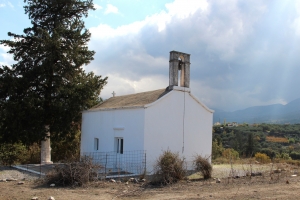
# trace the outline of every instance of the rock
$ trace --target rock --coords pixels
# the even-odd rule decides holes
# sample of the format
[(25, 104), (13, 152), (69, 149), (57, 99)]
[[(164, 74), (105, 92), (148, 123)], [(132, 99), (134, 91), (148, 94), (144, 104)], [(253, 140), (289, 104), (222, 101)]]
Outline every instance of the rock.
[(286, 184), (289, 184), (289, 182), (290, 181), (286, 180)]
[(110, 179), (110, 182), (116, 183), (116, 180), (112, 179)]
[(130, 183), (128, 181), (124, 184), (128, 185)]
[(136, 183), (138, 183), (139, 182), (137, 178), (135, 178), (133, 182)]
[(281, 173), (281, 169), (277, 169), (272, 172), (276, 173)]
[(0, 182), (7, 182), (6, 179), (0, 179)]
[(25, 182), (22, 181), (18, 182), (18, 185), (23, 185), (24, 183)]
[(55, 187), (55, 186), (54, 182), (53, 184), (50, 184), (50, 187)]
[(141, 179), (140, 182), (146, 182), (146, 179)]
[(120, 179), (119, 181), (116, 181), (116, 183), (121, 183)]
[(293, 177), (297, 177), (297, 175), (295, 173), (294, 175), (290, 175)]
[(47, 199), (50, 200), (54, 200), (56, 199), (52, 196), (51, 196)]
[(38, 197), (32, 197), (31, 200), (38, 200)]
[(255, 160), (255, 164), (260, 164), (260, 162), (256, 161)]
[(221, 183), (221, 181), (218, 177), (216, 180), (216, 183)]
[(129, 180), (130, 182), (134, 182), (134, 178), (130, 178)]
[(252, 175), (250, 176), (262, 176), (262, 173), (260, 172), (255, 172), (250, 174)]
[(6, 181), (16, 181), (18, 180), (13, 178), (10, 178), (6, 179)]

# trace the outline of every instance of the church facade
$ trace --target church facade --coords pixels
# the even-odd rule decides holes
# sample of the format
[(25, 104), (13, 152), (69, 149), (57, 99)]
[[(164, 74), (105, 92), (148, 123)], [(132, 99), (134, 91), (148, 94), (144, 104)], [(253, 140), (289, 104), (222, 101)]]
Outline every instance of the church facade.
[(146, 170), (151, 173), (156, 160), (166, 149), (176, 153), (185, 158), (187, 162), (191, 162), (195, 155), (201, 155), (208, 158), (211, 154), (212, 146), (212, 134), (213, 112), (201, 102), (191, 93), (190, 84), (190, 55), (185, 53), (174, 51), (170, 51), (169, 74), (169, 86), (165, 89), (161, 89), (140, 93), (112, 97), (100, 104), (82, 113), (81, 153), (88, 152), (114, 152), (121, 156), (132, 151), (142, 150), (146, 152)]

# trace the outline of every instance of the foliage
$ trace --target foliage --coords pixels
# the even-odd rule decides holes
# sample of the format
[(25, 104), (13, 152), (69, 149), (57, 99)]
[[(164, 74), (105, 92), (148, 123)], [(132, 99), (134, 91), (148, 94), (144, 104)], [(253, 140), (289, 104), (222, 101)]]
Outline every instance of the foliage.
[(263, 163), (270, 163), (271, 161), (271, 159), (266, 154), (262, 153), (259, 153), (259, 152), (255, 154), (255, 158), (258, 162)]
[(266, 139), (268, 142), (283, 143), (289, 143), (289, 142), (288, 138), (282, 137), (267, 136), (266, 135)]
[(11, 143), (2, 143), (0, 146), (0, 162), (2, 165), (6, 165), (10, 166), (14, 164), (21, 163), (26, 159), (27, 150), (25, 146), (23, 144), (19, 143), (9, 144)]
[(222, 153), (224, 149), (222, 145), (222, 143), (220, 143), (215, 139), (214, 141), (213, 139), (212, 146), (212, 159), (215, 159), (223, 155), (222, 154)]
[(297, 152), (293, 151), (290, 153), (290, 157), (294, 160), (300, 160), (300, 152)]
[(254, 136), (253, 132), (250, 132), (248, 135), (248, 137), (246, 147), (246, 152), (245, 152), (248, 157), (254, 156), (253, 155), (256, 151), (256, 141), (254, 140)]
[(272, 159), (275, 159), (276, 155), (278, 157), (288, 154), (292, 159), (300, 159), (297, 155), (299, 153), (300, 155), (300, 124), (291, 124), (287, 125), (277, 124), (253, 124), (248, 126), (240, 125), (236, 127), (231, 127), (219, 125), (213, 127), (213, 141), (217, 140), (219, 142), (217, 144), (225, 148), (231, 148), (238, 152), (240, 157), (245, 157), (254, 156), (256, 152), (264, 153)]
[(99, 165), (93, 163), (91, 158), (87, 157), (82, 157), (80, 161), (73, 161), (67, 160), (62, 163), (64, 164), (59, 164), (55, 165), (54, 169), (47, 174), (45, 178), (47, 183), (51, 184), (54, 183), (58, 185), (65, 186), (82, 186), (86, 185), (89, 181), (95, 180), (95, 176), (97, 179), (97, 174), (100, 169), (103, 168)]
[(194, 167), (196, 171), (201, 173), (203, 175), (204, 179), (208, 179), (211, 178), (212, 172), (212, 167), (208, 159), (209, 158), (203, 158), (202, 156), (198, 155), (194, 158), (193, 163)]
[(95, 75), (91, 72), (87, 73), (83, 70), (82, 66), (90, 63), (95, 52), (88, 50), (87, 44), (91, 35), (84, 25), (83, 17), (87, 17), (89, 10), (94, 9), (92, 0), (73, 0), (63, 1), (59, 0), (45, 1), (24, 0), (28, 4), (24, 7), (26, 13), (31, 21), (32, 27), (24, 29), (24, 34), (20, 35), (8, 32), (8, 35), (14, 38), (13, 40), (0, 40), (0, 44), (10, 47), (8, 53), (12, 54), (16, 63), (11, 66), (0, 66), (0, 140), (12, 143), (20, 140), (24, 145), (30, 145), (45, 138), (46, 132), (50, 132), (52, 141), (57, 141), (69, 134), (75, 135), (80, 127), (81, 116), (80, 112), (100, 102), (99, 93), (108, 80)]
[(214, 164), (227, 164), (231, 162), (227, 159), (223, 157), (219, 157), (212, 161), (213, 163)]
[(291, 159), (291, 158), (288, 153), (278, 153), (277, 155), (276, 153), (276, 158), (283, 159), (283, 160), (287, 160)]
[(222, 153), (222, 156), (227, 159), (229, 160), (233, 159), (231, 160), (235, 160), (239, 159), (239, 153), (233, 149), (231, 148), (227, 148), (229, 149), (225, 149)]
[(28, 147), (27, 152), (27, 160), (26, 158), (25, 163), (31, 164), (35, 164), (40, 163), (41, 154), (40, 145), (36, 143), (34, 143)]
[(73, 158), (75, 160), (79, 160), (80, 158), (80, 143), (81, 135), (79, 129), (74, 136), (74, 134), (68, 134), (64, 137), (59, 140), (56, 140), (52, 142), (52, 146), (51, 157), (53, 161), (57, 162), (65, 160), (69, 158)]
[(170, 152), (172, 151), (168, 150), (163, 152), (161, 156), (157, 159), (155, 167), (155, 174), (156, 180), (154, 180), (154, 182), (158, 182), (164, 184), (168, 184), (176, 182), (183, 179), (184, 178), (186, 173), (184, 159), (180, 158), (178, 153)]
[(289, 138), (288, 142), (291, 144), (294, 144), (295, 143), (295, 139), (293, 138)]

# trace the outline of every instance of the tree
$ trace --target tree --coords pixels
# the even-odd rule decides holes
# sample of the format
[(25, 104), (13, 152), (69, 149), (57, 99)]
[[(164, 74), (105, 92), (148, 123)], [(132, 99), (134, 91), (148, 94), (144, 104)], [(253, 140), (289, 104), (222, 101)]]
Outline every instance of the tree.
[(49, 1), (37, 0), (24, 0), (28, 3), (24, 7), (26, 13), (31, 21), (32, 27), (24, 29), (24, 34), (20, 35), (8, 32), (8, 35), (14, 38), (14, 40), (0, 40), (0, 44), (11, 47), (8, 53), (12, 54), (16, 63), (9, 67), (5, 66), (0, 66), (0, 140), (13, 143), (19, 140), (25, 144), (30, 144), (44, 140), (48, 132), (55, 141), (68, 134), (75, 134), (80, 125), (81, 117), (80, 112), (100, 102), (100, 91), (107, 82), (107, 77), (103, 78), (92, 73), (87, 73), (83, 70), (82, 66), (90, 63), (95, 52), (88, 50), (87, 44), (91, 35), (84, 25), (82, 17), (87, 17), (89, 9), (94, 9), (92, 0), (53, 0)]
[(221, 156), (224, 149), (222, 145), (222, 142), (218, 142), (217, 139), (214, 139), (212, 142), (212, 159), (215, 159)]
[(249, 134), (248, 132), (248, 137), (246, 147), (246, 155), (249, 156), (253, 156), (255, 154), (256, 148), (256, 143), (254, 139), (254, 135), (251, 131)]

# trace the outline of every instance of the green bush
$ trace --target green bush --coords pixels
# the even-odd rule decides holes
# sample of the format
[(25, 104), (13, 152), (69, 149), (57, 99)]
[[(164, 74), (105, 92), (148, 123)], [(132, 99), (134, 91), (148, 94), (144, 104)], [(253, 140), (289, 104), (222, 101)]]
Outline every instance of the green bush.
[(263, 163), (267, 163), (271, 162), (271, 161), (270, 157), (263, 153), (259, 153), (259, 152), (255, 154), (255, 158), (258, 162)]
[(0, 145), (0, 163), (3, 165), (10, 166), (16, 164), (23, 163), (26, 161), (27, 157), (27, 150), (25, 146), (23, 144), (19, 143), (9, 144), (11, 143), (4, 143)]
[(179, 180), (181, 180), (185, 177), (186, 171), (184, 164), (184, 159), (180, 158), (178, 153), (171, 152), (170, 150), (166, 150), (168, 151), (164, 151), (162, 155), (160, 156), (156, 162), (155, 169), (155, 178), (154, 182), (158, 182), (164, 184), (168, 184), (176, 182)]
[(212, 167), (208, 159), (209, 158), (203, 158), (202, 156), (198, 155), (197, 155), (194, 160), (193, 163), (194, 167), (196, 171), (201, 173), (203, 175), (204, 179), (208, 179), (211, 178), (212, 172)]
[(228, 148), (224, 150), (223, 149), (222, 155), (223, 157), (229, 160), (235, 160), (239, 159), (239, 153), (233, 149), (232, 148)]
[(41, 155), (40, 145), (36, 143), (32, 144), (32, 145), (28, 147), (27, 154), (27, 158), (25, 162), (31, 164), (36, 164), (40, 163)]

